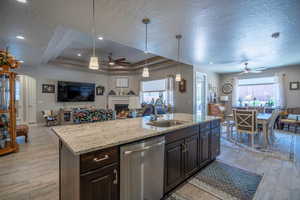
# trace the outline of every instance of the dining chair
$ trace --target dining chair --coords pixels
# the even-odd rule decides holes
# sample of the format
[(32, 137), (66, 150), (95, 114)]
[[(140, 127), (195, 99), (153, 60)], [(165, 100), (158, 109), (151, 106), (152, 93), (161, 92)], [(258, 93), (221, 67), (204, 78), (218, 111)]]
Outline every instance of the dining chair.
[(272, 115), (270, 121), (268, 125), (268, 130), (269, 138), (270, 138), (272, 142), (274, 142), (276, 138), (274, 132), (275, 123), (280, 113), (280, 110), (279, 109), (275, 109), (272, 111)]
[(251, 144), (253, 148), (254, 146), (254, 137), (257, 132), (257, 111), (255, 110), (233, 110), (234, 121), (236, 122), (236, 126), (237, 132), (239, 135), (243, 133), (246, 133), (251, 135)]

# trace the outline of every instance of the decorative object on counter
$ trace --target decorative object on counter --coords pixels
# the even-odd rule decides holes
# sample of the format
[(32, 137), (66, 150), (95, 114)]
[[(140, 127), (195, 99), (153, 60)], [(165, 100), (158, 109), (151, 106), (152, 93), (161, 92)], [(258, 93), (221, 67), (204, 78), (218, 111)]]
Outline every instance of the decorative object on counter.
[(116, 78), (116, 88), (128, 88), (129, 86), (129, 78), (127, 77), (118, 77), (120, 78)]
[(225, 83), (222, 87), (222, 92), (225, 94), (231, 94), (233, 90), (233, 87), (231, 83)]
[(113, 90), (109, 90), (111, 91), (107, 94), (110, 95), (116, 95), (116, 92)]
[(94, 122), (105, 121), (110, 120), (114, 120), (115, 118), (115, 114), (113, 110), (97, 109), (89, 109), (91, 110), (86, 109), (82, 109), (80, 110), (74, 110), (73, 113), (73, 122), (77, 124), (83, 123)]
[(135, 110), (140, 109), (141, 109), (141, 107), (140, 100), (138, 96), (132, 96), (130, 97), (129, 98), (129, 104), (128, 108), (130, 109), (130, 116), (133, 117), (137, 117), (137, 111)]
[(179, 92), (183, 93), (186, 92), (186, 80), (182, 78), (180, 82), (178, 84), (179, 88)]
[(42, 84), (42, 93), (55, 93), (55, 85), (53, 84)]
[(300, 88), (300, 82), (290, 82), (290, 90), (299, 90)]
[(18, 151), (18, 145), (16, 142), (16, 116), (15, 95), (16, 97), (15, 90), (15, 85), (16, 73), (10, 70), (17, 69), (20, 65), (20, 62), (13, 57), (8, 51), (8, 49), (4, 50), (0, 50), (0, 106), (1, 104), (0, 113), (1, 113), (0, 118), (0, 155), (3, 155), (9, 153)]
[(136, 95), (135, 92), (134, 93), (131, 89), (127, 94), (128, 95)]
[(96, 89), (96, 95), (103, 95), (105, 90), (105, 87), (103, 86), (97, 86)]

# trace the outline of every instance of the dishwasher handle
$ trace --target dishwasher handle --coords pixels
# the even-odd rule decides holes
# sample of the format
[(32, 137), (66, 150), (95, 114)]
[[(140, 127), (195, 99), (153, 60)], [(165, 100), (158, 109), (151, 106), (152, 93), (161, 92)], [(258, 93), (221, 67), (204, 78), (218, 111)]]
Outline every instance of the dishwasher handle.
[(165, 141), (161, 141), (163, 142), (160, 142), (156, 144), (149, 146), (148, 146), (138, 149), (128, 151), (124, 151), (124, 155), (126, 155), (139, 152), (143, 152), (148, 150), (154, 147), (159, 146), (165, 144)]

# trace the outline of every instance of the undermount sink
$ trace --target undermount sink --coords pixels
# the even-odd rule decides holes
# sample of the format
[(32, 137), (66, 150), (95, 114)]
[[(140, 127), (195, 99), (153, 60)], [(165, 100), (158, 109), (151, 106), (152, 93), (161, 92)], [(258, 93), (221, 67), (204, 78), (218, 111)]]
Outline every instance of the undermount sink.
[(173, 126), (180, 125), (184, 124), (185, 122), (177, 120), (163, 120), (159, 121), (152, 121), (146, 124), (149, 125), (157, 127), (169, 127)]

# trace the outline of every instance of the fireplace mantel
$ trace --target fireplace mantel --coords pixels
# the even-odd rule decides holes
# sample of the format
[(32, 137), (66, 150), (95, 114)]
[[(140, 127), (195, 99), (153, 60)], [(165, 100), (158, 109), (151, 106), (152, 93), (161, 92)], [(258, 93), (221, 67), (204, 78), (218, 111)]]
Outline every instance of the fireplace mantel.
[(111, 95), (109, 96), (108, 97), (108, 109), (110, 109), (114, 110), (115, 106), (115, 104), (129, 104), (129, 98), (132, 96), (123, 96)]

